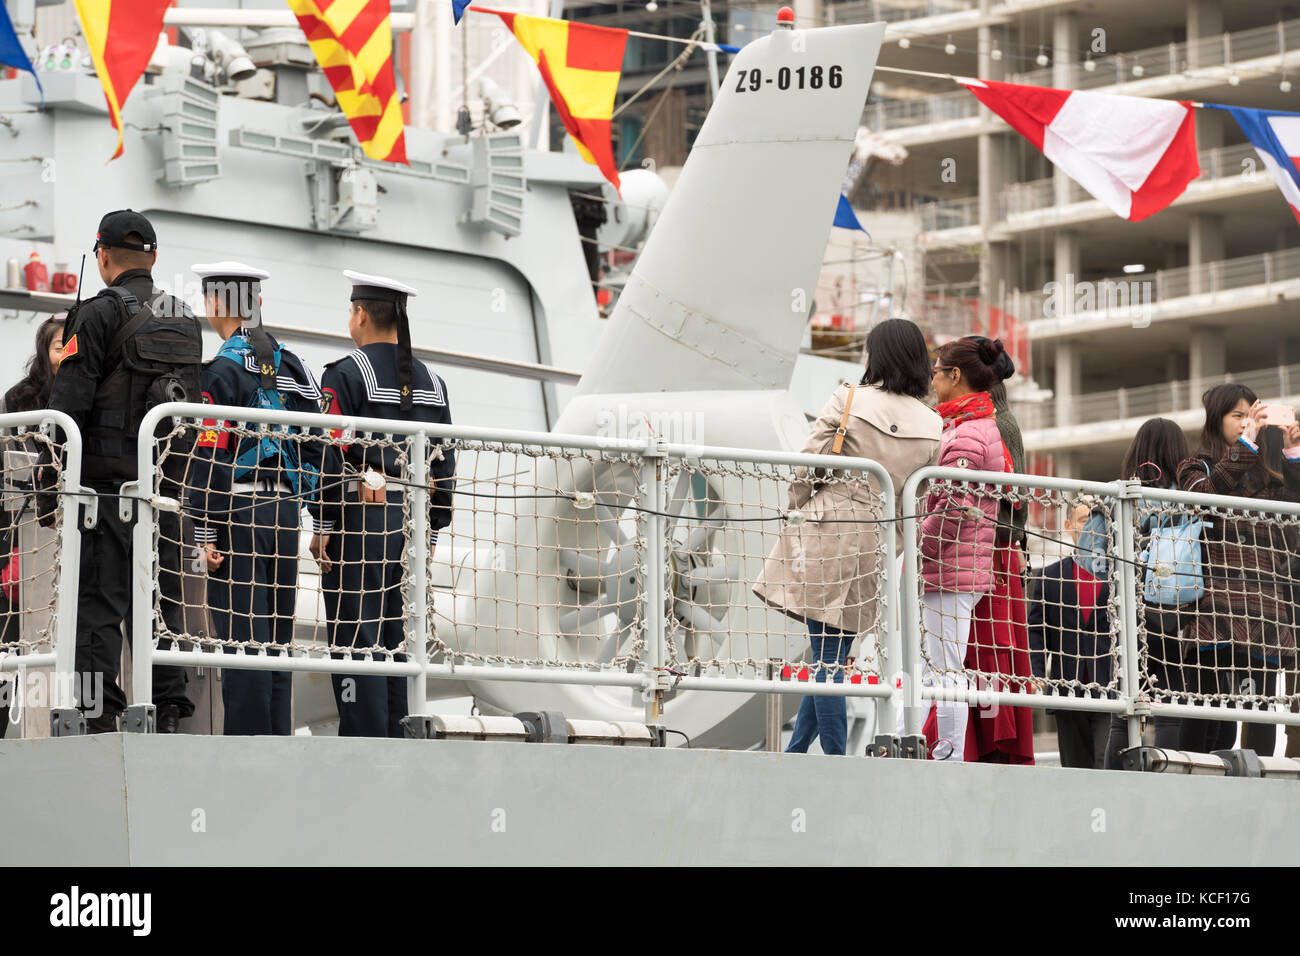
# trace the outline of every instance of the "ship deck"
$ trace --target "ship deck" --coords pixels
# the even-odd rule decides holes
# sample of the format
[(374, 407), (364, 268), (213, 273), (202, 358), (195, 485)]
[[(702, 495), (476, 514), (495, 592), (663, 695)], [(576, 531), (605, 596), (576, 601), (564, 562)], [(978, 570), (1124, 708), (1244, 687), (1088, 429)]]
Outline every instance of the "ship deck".
[(0, 741), (8, 811), (0, 817), (0, 860), (7, 865), (309, 865), (698, 864), (1233, 865), (1290, 864), (1300, 857), (1300, 833), (1291, 820), (1298, 782), (723, 751), (493, 742), (311, 738), (247, 738), (115, 734), (74, 738)]

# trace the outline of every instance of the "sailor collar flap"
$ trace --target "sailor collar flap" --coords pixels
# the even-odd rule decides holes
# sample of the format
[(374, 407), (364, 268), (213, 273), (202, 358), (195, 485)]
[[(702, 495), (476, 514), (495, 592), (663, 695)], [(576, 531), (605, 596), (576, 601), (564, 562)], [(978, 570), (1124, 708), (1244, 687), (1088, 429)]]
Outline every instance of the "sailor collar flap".
[(921, 402), (910, 397), (887, 392), (876, 386), (859, 386), (849, 413), (851, 417), (864, 421), (889, 437), (940, 440), (943, 423), (936, 413)]

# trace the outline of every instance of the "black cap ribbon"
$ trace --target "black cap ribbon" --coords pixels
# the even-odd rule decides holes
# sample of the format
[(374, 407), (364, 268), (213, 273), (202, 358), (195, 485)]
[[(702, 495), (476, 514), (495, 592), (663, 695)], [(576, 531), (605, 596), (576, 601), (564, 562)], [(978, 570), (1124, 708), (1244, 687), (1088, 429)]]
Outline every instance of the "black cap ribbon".
[(413, 359), (408, 315), (406, 309), (405, 296), (401, 296), (395, 304), (398, 332), (398, 365), (400, 408), (403, 412), (409, 412), (413, 407)]

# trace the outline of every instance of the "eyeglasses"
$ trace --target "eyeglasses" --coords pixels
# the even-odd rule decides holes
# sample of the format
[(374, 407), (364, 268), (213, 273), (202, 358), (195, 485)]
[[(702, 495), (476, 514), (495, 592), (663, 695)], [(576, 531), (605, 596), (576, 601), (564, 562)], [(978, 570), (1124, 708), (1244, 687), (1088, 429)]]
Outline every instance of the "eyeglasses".
[(933, 372), (939, 372), (943, 371), (954, 370), (958, 367), (955, 366), (937, 365), (933, 367)]

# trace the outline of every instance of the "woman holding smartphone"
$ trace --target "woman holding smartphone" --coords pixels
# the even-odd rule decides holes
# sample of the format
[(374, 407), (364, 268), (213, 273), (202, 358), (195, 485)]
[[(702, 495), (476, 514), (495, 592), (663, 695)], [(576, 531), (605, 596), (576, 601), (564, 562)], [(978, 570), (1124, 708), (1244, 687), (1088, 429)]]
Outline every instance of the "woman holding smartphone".
[[(1205, 591), (1184, 631), (1187, 690), (1206, 695), (1269, 695), (1281, 665), (1295, 661), (1295, 626), (1290, 557), (1299, 542), (1290, 527), (1264, 516), (1242, 517), (1209, 514), (1204, 532)], [(1207, 417), (1197, 452), (1179, 466), (1178, 483), (1182, 490), (1271, 501), (1300, 501), (1300, 428), (1295, 424), (1294, 411), (1261, 404), (1250, 389), (1234, 382), (1210, 388), (1202, 398)], [(1236, 733), (1232, 722), (1187, 719), (1180, 732), (1180, 749), (1206, 753), (1231, 747)], [(1247, 723), (1242, 746), (1271, 757), (1275, 749), (1276, 731), (1272, 725)]]

